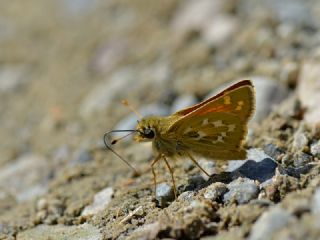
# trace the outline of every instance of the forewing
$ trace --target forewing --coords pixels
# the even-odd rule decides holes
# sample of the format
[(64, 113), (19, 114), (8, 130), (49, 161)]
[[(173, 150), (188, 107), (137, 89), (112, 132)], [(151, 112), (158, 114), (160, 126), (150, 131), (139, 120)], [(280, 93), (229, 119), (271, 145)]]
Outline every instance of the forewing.
[[(244, 118), (248, 118), (254, 107), (254, 92), (252, 82), (249, 80), (243, 80), (233, 85), (216, 95), (208, 99), (188, 108), (178, 111), (173, 115), (184, 117), (198, 110), (203, 109), (207, 109), (209, 108), (211, 112), (216, 111), (228, 111), (232, 110), (229, 105), (236, 101), (244, 101), (244, 106), (251, 106), (245, 111), (249, 116), (248, 116), (243, 112)], [(231, 96), (230, 102), (227, 96)], [(229, 102), (230, 104), (224, 104)]]
[(238, 84), (232, 86), (216, 96), (188, 109), (186, 109), (178, 112), (172, 116), (178, 116), (185, 112), (185, 115), (178, 118), (168, 129), (168, 135), (175, 136), (181, 145), (181, 148), (209, 157), (223, 159), (231, 159), (234, 157), (239, 159), (245, 157), (245, 152), (242, 148), (242, 144), (247, 132), (247, 123), (253, 112), (254, 108), (254, 90), (250, 81), (243, 81)]

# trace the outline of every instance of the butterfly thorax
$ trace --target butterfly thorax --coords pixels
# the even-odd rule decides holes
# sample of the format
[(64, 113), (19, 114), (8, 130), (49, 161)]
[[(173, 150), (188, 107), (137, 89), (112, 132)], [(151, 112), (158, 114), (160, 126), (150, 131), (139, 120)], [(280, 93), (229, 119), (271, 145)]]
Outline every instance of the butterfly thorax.
[(152, 141), (154, 150), (160, 153), (162, 153), (168, 156), (174, 155), (176, 152), (175, 142), (172, 134), (168, 133), (169, 126), (175, 121), (172, 117), (153, 116), (145, 117), (138, 122), (136, 129), (138, 133), (135, 137), (135, 141), (142, 142)]

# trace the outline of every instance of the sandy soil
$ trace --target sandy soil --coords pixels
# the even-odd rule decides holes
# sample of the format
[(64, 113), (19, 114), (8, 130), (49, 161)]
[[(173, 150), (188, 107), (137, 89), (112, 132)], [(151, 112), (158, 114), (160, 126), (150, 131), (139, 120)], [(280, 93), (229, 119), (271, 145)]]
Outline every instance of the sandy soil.
[[(251, 239), (320, 239), (320, 193), (319, 161), (320, 153), (320, 108), (318, 104), (320, 87), (320, 54), (319, 50), (320, 6), (318, 1), (305, 1), (291, 0), (257, 2), (252, 0), (228, 1), (211, 0), (191, 1), (166, 0), (162, 1), (134, 0), (87, 1), (79, 0), (30, 0), (26, 1), (1, 1), (0, 6), (0, 137), (0, 239)], [(120, 101), (125, 98), (145, 114), (170, 114), (174, 109), (192, 104), (203, 99), (218, 88), (233, 81), (250, 78), (257, 87), (257, 109), (255, 118), (250, 124), (245, 148), (253, 150), (252, 161), (239, 168), (226, 161), (215, 164), (206, 158), (199, 161), (213, 175), (208, 179), (186, 159), (172, 161), (179, 197), (174, 200), (169, 173), (163, 163), (156, 167), (158, 184), (169, 191), (155, 195), (150, 165), (153, 155), (150, 144), (138, 144), (128, 140), (120, 143), (114, 148), (140, 171), (138, 176), (104, 146), (102, 139), (104, 132), (114, 129), (134, 126), (136, 119)]]

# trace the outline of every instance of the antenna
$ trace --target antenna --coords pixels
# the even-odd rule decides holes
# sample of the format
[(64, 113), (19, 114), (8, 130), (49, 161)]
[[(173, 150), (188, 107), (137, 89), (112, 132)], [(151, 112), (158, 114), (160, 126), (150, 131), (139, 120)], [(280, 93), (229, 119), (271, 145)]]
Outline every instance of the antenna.
[(138, 171), (126, 160), (114, 150), (113, 149), (110, 145), (109, 143), (108, 145), (108, 140), (107, 140), (109, 135), (116, 132), (128, 132), (130, 133), (126, 135), (117, 139), (115, 139), (111, 141), (111, 145), (113, 145), (117, 143), (120, 140), (138, 131), (136, 130), (113, 130), (105, 133), (103, 138), (105, 146), (119, 158), (124, 162), (138, 175)]
[(144, 117), (132, 106), (132, 104), (131, 106), (127, 100), (122, 100), (121, 103), (127, 107), (141, 119), (142, 118)]

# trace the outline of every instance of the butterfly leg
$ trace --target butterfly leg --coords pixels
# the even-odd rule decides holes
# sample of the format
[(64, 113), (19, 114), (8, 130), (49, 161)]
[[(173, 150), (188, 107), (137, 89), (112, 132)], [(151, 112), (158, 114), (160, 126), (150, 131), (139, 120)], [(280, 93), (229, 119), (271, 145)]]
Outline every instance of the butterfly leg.
[(157, 187), (156, 174), (154, 169), (154, 165), (159, 161), (159, 159), (162, 157), (160, 153), (152, 162), (151, 165), (151, 169), (153, 174), (154, 186), (154, 193), (156, 196), (156, 185)]
[(186, 152), (186, 153), (189, 157), (196, 165), (199, 169), (205, 173), (209, 178), (210, 176), (200, 165), (193, 157), (190, 153)]
[(170, 172), (172, 180), (174, 193), (175, 197), (176, 200), (177, 198), (177, 193), (176, 186), (174, 178), (173, 171), (166, 158), (165, 155), (162, 154), (162, 158), (164, 159), (165, 163), (167, 166)]

